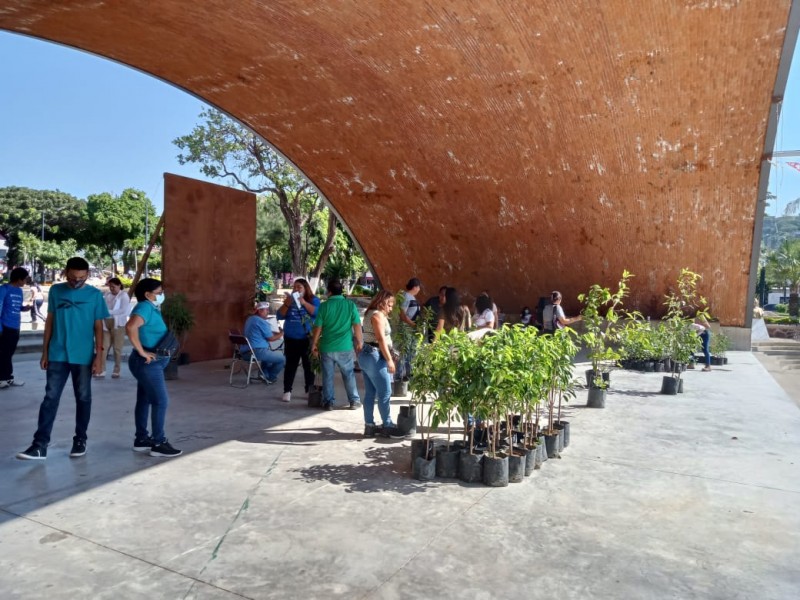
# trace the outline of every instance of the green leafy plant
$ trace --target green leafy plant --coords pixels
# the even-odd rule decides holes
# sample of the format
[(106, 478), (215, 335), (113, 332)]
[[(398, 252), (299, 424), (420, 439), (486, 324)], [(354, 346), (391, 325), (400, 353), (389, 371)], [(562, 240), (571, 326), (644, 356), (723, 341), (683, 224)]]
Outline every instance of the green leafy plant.
[(701, 340), (692, 327), (695, 317), (707, 320), (711, 317), (708, 312), (706, 299), (698, 293), (697, 288), (702, 276), (691, 271), (687, 268), (682, 268), (676, 283), (676, 289), (666, 296), (664, 304), (667, 308), (667, 313), (663, 322), (667, 343), (669, 357), (672, 361), (672, 376), (680, 379), (682, 372), (682, 365), (689, 362), (700, 346)]
[(607, 387), (607, 383), (601, 374), (606, 372), (622, 358), (622, 354), (618, 351), (615, 345), (618, 333), (618, 323), (622, 315), (621, 310), (624, 299), (629, 293), (628, 281), (634, 276), (625, 269), (614, 293), (607, 287), (602, 287), (597, 284), (592, 285), (587, 293), (578, 295), (578, 299), (585, 305), (581, 312), (585, 329), (582, 339), (588, 351), (588, 355), (592, 365), (594, 386), (602, 388)]
[(711, 335), (710, 346), (710, 351), (712, 355), (719, 357), (724, 357), (727, 351), (731, 349), (732, 343), (729, 337), (721, 332)]
[(179, 340), (181, 347), (185, 344), (186, 337), (195, 324), (194, 314), (184, 294), (176, 293), (167, 296), (161, 306), (161, 313), (167, 327), (175, 336)]

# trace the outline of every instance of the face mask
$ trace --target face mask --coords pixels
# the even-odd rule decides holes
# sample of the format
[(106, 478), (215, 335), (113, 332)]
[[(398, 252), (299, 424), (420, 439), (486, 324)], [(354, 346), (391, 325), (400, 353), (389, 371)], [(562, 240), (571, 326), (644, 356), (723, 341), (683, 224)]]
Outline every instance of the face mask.
[(163, 292), (160, 294), (156, 295), (156, 298), (152, 301), (154, 305), (158, 307), (159, 306), (164, 302), (165, 296)]
[(67, 282), (70, 288), (74, 289), (78, 289), (82, 287), (86, 282), (86, 280), (78, 280), (72, 281), (68, 280)]

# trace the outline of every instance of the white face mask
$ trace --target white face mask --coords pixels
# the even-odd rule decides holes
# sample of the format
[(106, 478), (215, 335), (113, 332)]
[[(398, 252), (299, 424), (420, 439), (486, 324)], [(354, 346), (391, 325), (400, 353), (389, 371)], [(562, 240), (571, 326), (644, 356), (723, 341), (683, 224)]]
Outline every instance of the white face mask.
[(159, 306), (164, 302), (165, 296), (163, 292), (155, 296), (157, 297), (153, 300), (152, 299), (153, 304), (158, 307)]

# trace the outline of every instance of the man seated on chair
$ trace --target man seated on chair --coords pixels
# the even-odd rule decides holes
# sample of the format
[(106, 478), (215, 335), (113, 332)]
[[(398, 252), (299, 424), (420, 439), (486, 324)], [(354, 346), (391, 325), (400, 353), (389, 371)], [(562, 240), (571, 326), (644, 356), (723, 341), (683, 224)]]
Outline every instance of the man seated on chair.
[[(255, 313), (247, 319), (244, 329), (244, 335), (249, 341), (261, 365), (268, 384), (274, 383), (277, 379), (285, 364), (284, 353), (270, 349), (270, 342), (276, 342), (282, 339), (284, 333), (279, 329), (273, 329), (268, 320), (269, 302), (258, 302), (255, 308)], [(249, 355), (249, 349), (243, 345), (240, 349), (244, 355)]]

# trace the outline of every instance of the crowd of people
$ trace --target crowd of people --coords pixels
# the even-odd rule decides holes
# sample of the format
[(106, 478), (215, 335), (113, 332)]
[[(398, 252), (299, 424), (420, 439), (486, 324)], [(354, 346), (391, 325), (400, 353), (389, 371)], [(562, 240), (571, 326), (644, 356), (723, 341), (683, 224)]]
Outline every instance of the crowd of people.
[[(133, 450), (164, 458), (182, 454), (168, 442), (164, 426), (169, 400), (163, 372), (176, 348), (170, 346), (170, 334), (159, 309), (165, 296), (161, 281), (148, 277), (136, 284), (134, 309), (119, 278), (108, 279), (106, 293), (86, 284), (90, 267), (84, 258), (72, 257), (65, 266), (64, 281), (50, 287), (40, 367), (46, 371), (46, 391), (39, 410), (38, 425), (30, 447), (16, 456), (23, 460), (44, 460), (66, 379), (71, 378), (76, 400), (76, 426), (70, 458), (85, 455), (91, 408), (91, 379), (104, 377), (107, 354), (113, 349), (114, 365), (111, 378), (119, 378), (126, 334), (133, 348), (127, 364), (137, 383)], [(340, 371), (350, 410), (364, 409), (364, 436), (407, 437), (408, 433), (397, 428), (390, 414), (390, 401), (393, 381), (409, 379), (415, 350), (414, 343), (399, 356), (393, 344), (390, 317), (395, 305), (395, 296), (384, 290), (373, 296), (362, 321), (356, 304), (344, 296), (342, 284), (336, 280), (328, 281), (326, 302), (321, 302), (305, 279), (297, 278), (271, 323), (269, 302), (258, 302), (243, 329), (249, 345), (241, 348), (243, 354), (252, 351), (260, 362), (267, 385), (275, 383), (283, 371), (283, 402), (291, 402), (296, 371), (302, 364), (305, 393), (315, 390), (315, 371), (311, 362), (319, 361), (322, 378), (322, 409), (333, 410), (336, 405), (334, 378), (336, 368)], [(421, 306), (417, 299), (422, 286), (418, 278), (410, 278), (401, 296), (398, 326), (415, 332), (426, 324), (429, 341), (442, 331), (475, 331), (477, 338), (500, 326), (500, 314), (487, 289), (478, 295), (471, 312), (455, 288), (443, 286)], [(31, 297), (33, 308), (25, 307), (22, 287), (30, 280), (24, 267), (11, 270), (9, 283), (0, 287), (0, 389), (25, 383), (14, 377), (12, 359), (19, 339), (21, 311), (42, 308), (37, 295)], [(555, 290), (541, 310), (541, 322), (527, 305), (520, 313), (520, 322), (549, 334), (581, 320), (581, 316), (567, 317), (561, 305), (562, 294)], [(356, 381), (356, 358), (364, 379), (363, 404)], [(708, 326), (698, 333), (708, 358)], [(377, 404), (380, 426), (374, 419)]]
[[(136, 304), (130, 311), (130, 301), (119, 278), (109, 279), (107, 293), (86, 284), (89, 274), (89, 264), (81, 256), (67, 260), (63, 282), (50, 286), (40, 365), (46, 373), (45, 396), (39, 407), (37, 427), (30, 447), (16, 455), (20, 460), (45, 460), (52, 431), (66, 383), (71, 379), (76, 402), (75, 431), (69, 457), (76, 458), (86, 455), (92, 403), (92, 377), (104, 377), (108, 350), (114, 349), (114, 365), (112, 378), (120, 378), (123, 342), (126, 334), (134, 348), (127, 365), (137, 382), (133, 450), (157, 457), (174, 457), (182, 453), (168, 442), (165, 431), (166, 413), (169, 401), (163, 372), (177, 346), (165, 347), (165, 341), (171, 337), (159, 309), (165, 297), (161, 281), (150, 278), (142, 279), (135, 288)], [(0, 388), (24, 385), (14, 376), (12, 359), (19, 340), (21, 315), (24, 310), (22, 288), (29, 276), (26, 269), (18, 267), (12, 270), (9, 283), (0, 288)]]

